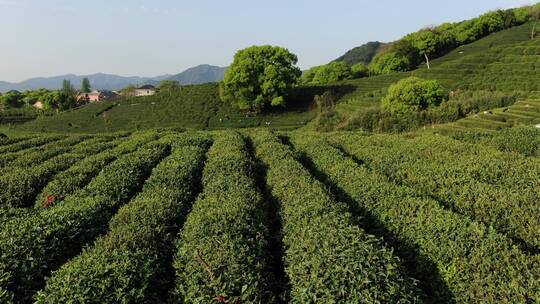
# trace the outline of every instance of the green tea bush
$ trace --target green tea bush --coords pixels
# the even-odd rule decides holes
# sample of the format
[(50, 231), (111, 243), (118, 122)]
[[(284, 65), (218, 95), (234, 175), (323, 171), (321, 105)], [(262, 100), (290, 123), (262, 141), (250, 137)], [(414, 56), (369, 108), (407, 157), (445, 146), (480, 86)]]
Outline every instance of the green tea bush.
[[(372, 214), (388, 232), (387, 237), (415, 247), (422, 256), (435, 265), (441, 279), (451, 293), (454, 301), (458, 303), (487, 302), (493, 303), (510, 302), (531, 303), (540, 298), (540, 276), (538, 259), (523, 253), (508, 239), (490, 228), (443, 208), (434, 200), (418, 196), (413, 189), (391, 183), (384, 177), (361, 166), (337, 149), (332, 147), (323, 141), (302, 135), (293, 137), (293, 142), (297, 148), (306, 153), (318, 169), (327, 175), (328, 180), (347, 193), (360, 206)], [(433, 291), (437, 290), (434, 278), (437, 274), (427, 270), (429, 266), (415, 260), (416, 277)]]
[(38, 147), (16, 152), (5, 154), (0, 157), (0, 163), (4, 168), (4, 172), (8, 171), (12, 168), (23, 167), (31, 167), (46, 161), (54, 157), (73, 150), (80, 143), (84, 140), (91, 141), (88, 136), (72, 136), (65, 139)]
[(523, 154), (527, 156), (540, 156), (540, 129), (531, 127), (517, 127), (502, 131), (493, 137), (493, 141), (495, 145), (500, 151), (507, 152), (514, 152)]
[(134, 152), (142, 145), (146, 145), (149, 141), (157, 139), (157, 134), (153, 132), (137, 133), (126, 140), (121, 139), (106, 144), (111, 148), (95, 155), (91, 155), (98, 152), (95, 146), (90, 146), (91, 152), (87, 158), (85, 158), (68, 169), (56, 175), (47, 185), (36, 198), (34, 205), (37, 208), (49, 208), (59, 203), (67, 196), (74, 193), (85, 186), (94, 177), (101, 172), (103, 168), (123, 154)]
[(418, 112), (433, 107), (439, 106), (441, 102), (447, 99), (448, 94), (438, 82), (433, 80), (425, 80), (415, 77), (410, 77), (399, 81), (388, 89), (388, 95), (382, 99), (382, 108), (394, 114), (405, 114), (413, 112)]
[(48, 136), (42, 136), (25, 140), (11, 144), (0, 146), (0, 153), (4, 153), (15, 152), (20, 151), (24, 149), (32, 148), (56, 141), (66, 137), (63, 136), (50, 135)]
[(154, 166), (169, 153), (169, 146), (159, 144), (146, 146), (136, 152), (120, 158), (112, 163), (83, 189), (65, 199), (63, 203), (55, 207), (23, 217), (17, 217), (2, 224), (0, 228), (0, 251), (2, 255), (0, 262), (0, 277), (8, 277), (0, 287), (12, 293), (15, 303), (29, 303), (35, 292), (43, 287), (44, 279), (51, 271), (55, 270), (68, 260), (78, 254), (84, 246), (94, 241), (96, 237), (105, 232), (110, 219), (118, 208), (132, 197), (140, 188)]
[(540, 194), (536, 183), (540, 178), (540, 161), (499, 153), (493, 149), (477, 148), (473, 145), (467, 145), (439, 136), (424, 136), (409, 141), (395, 137), (379, 137), (373, 140), (358, 136), (339, 136), (331, 139), (364, 161), (372, 168), (377, 169), (397, 183), (406, 185), (425, 195), (435, 198), (457, 211), (486, 224), (511, 237), (525, 243), (529, 248), (540, 248), (540, 218), (538, 218), (538, 201)]
[(120, 209), (110, 222), (108, 233), (96, 241), (94, 245), (53, 273), (46, 286), (37, 296), (37, 303), (56, 303), (73, 301), (82, 302), (119, 303), (156, 303), (166, 299), (168, 286), (167, 263), (173, 255), (174, 245), (173, 240), (182, 221), (183, 216), (188, 210), (197, 190), (197, 183), (202, 171), (205, 147), (186, 146), (177, 148), (155, 168), (138, 196)]
[(400, 262), (380, 240), (364, 231), (354, 224), (353, 216), (349, 213), (346, 205), (336, 201), (323, 185), (312, 177), (306, 169), (296, 161), (292, 152), (270, 133), (259, 133), (252, 136), (256, 146), (257, 155), (267, 166), (267, 182), (273, 196), (280, 202), (283, 225), (283, 240), (285, 248), (285, 257), (286, 273), (291, 285), (290, 303), (408, 303), (417, 302), (419, 292), (414, 285), (414, 281), (401, 272)]
[(235, 133), (222, 133), (214, 137), (214, 143), (208, 153), (208, 158), (203, 174), (203, 192), (196, 201), (182, 229), (173, 265), (176, 271), (176, 283), (174, 289), (174, 301), (185, 303), (237, 302), (248, 303), (273, 303), (273, 296), (271, 290), (272, 276), (269, 271), (267, 251), (268, 228), (266, 224), (266, 207), (256, 186), (253, 175), (253, 161), (248, 153), (243, 137)]

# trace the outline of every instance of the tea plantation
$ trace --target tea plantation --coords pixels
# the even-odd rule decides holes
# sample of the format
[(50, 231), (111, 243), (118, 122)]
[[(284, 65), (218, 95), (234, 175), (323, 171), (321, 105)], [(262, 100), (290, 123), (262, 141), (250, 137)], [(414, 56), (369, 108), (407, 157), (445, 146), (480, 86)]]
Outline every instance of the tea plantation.
[[(496, 138), (475, 141), (471, 137), (456, 139), (439, 135), (365, 135), (358, 133), (273, 132), (262, 128), (244, 131), (186, 132), (159, 130), (101, 135), (33, 135), (1, 137), (0, 144), (2, 172), (0, 178), (0, 303), (432, 303), (534, 303), (540, 301), (540, 157), (499, 145)], [(534, 129), (520, 133), (522, 142), (532, 142), (540, 136)]]

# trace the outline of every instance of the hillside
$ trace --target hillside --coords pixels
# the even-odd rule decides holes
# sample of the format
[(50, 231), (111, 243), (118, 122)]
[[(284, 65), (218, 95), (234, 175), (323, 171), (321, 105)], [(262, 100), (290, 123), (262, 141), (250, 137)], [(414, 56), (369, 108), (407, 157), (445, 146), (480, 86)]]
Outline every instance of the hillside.
[[(376, 76), (334, 83), (326, 86), (310, 87), (299, 87), (288, 99), (289, 108), (277, 110), (271, 113), (255, 117), (243, 114), (220, 101), (217, 85), (190, 86), (174, 92), (162, 93), (154, 97), (123, 100), (113, 105), (96, 105), (50, 117), (45, 117), (18, 127), (24, 130), (31, 130), (81, 132), (94, 132), (112, 130), (137, 130), (154, 127), (174, 127), (200, 129), (215, 129), (259, 126), (268, 124), (281, 128), (300, 128), (315, 117), (312, 102), (314, 96), (328, 90), (334, 91), (338, 97), (332, 120), (326, 129), (343, 130), (365, 129), (366, 115), (378, 109), (380, 101), (389, 86), (403, 78), (411, 76), (437, 80), (449, 91), (465, 96), (471, 92), (497, 92), (497, 94), (519, 95), (520, 102), (534, 102), (540, 90), (540, 75), (536, 72), (540, 66), (540, 54), (539, 37), (531, 41), (530, 36), (532, 22), (492, 34), (473, 43), (459, 47), (446, 55), (432, 61), (430, 70), (423, 66), (413, 71)], [(491, 117), (487, 121), (491, 126), (487, 127), (485, 122), (480, 122), (481, 128), (494, 129), (521, 124), (532, 124), (539, 123), (534, 112), (536, 108), (519, 108), (520, 103), (509, 109), (505, 109), (510, 105), (487, 107), (493, 103), (488, 102), (470, 114), (477, 115), (458, 123), (435, 128), (442, 131), (456, 130), (455, 125), (471, 125), (482, 112), (501, 107), (493, 111), (505, 113)], [(199, 70), (218, 77), (223, 70), (202, 65)], [(182, 76), (173, 76), (179, 79), (197, 80), (189, 73)], [(102, 112), (102, 107), (108, 108), (107, 112)], [(524, 115), (524, 111), (533, 113)], [(370, 127), (376, 130), (377, 126)]]
[(493, 34), (470, 44), (458, 48), (446, 55), (433, 61), (430, 70), (423, 66), (411, 72), (396, 73), (342, 82), (341, 85), (352, 87), (352, 91), (341, 98), (335, 110), (341, 115), (341, 120), (338, 124), (344, 125), (354, 122), (355, 117), (368, 109), (378, 106), (388, 87), (401, 79), (411, 76), (437, 80), (449, 90), (476, 91), (484, 90), (510, 93), (518, 90), (526, 95), (535, 96), (540, 89), (540, 74), (536, 71), (540, 65), (540, 50), (539, 37), (531, 41), (530, 36), (532, 22)]
[(129, 131), (160, 127), (169, 127), (195, 129), (215, 129), (249, 127), (255, 127), (269, 124), (273, 127), (290, 129), (303, 126), (312, 119), (313, 115), (309, 108), (314, 95), (301, 96), (301, 92), (293, 93), (292, 99), (299, 102), (287, 109), (277, 109), (264, 115), (253, 116), (242, 113), (220, 100), (218, 84), (204, 84), (202, 85), (184, 86), (169, 92), (162, 92), (153, 96), (123, 99), (113, 102), (106, 102), (99, 104), (91, 104), (82, 108), (47, 117), (41, 117), (28, 123), (14, 127), (19, 130), (46, 132), (92, 132)]
[(149, 131), (132, 133), (111, 133), (99, 136), (31, 135), (0, 138), (1, 158), (0, 191), (0, 303), (67, 302), (75, 298), (85, 302), (114, 303), (198, 302), (211, 303), (364, 303), (366, 299), (375, 303), (468, 303), (481, 302), (532, 303), (540, 297), (540, 217), (537, 204), (539, 199), (540, 159), (436, 135), (409, 136), (350, 133), (319, 134), (306, 132), (274, 133), (261, 129), (248, 132), (201, 132)]
[(336, 59), (336, 61), (343, 61), (347, 63), (351, 66), (358, 63), (362, 63), (368, 65), (379, 51), (388, 44), (377, 41), (375, 42), (369, 42), (363, 45), (354, 48), (348, 51), (343, 55)]
[(181, 84), (187, 85), (194, 84), (200, 84), (212, 82), (218, 82), (223, 80), (226, 69), (227, 68), (208, 65), (200, 65), (189, 69), (179, 74), (168, 77), (167, 79), (177, 81)]

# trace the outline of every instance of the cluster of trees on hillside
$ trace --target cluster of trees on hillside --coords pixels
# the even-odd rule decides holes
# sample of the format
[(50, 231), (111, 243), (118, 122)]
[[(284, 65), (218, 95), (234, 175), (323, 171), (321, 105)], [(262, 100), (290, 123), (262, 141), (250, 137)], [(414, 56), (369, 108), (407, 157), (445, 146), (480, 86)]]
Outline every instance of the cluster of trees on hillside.
[[(495, 32), (531, 21), (537, 22), (540, 17), (540, 3), (535, 5), (523, 7), (515, 9), (493, 11), (476, 18), (457, 23), (446, 23), (439, 26), (426, 28), (414, 33), (409, 34), (400, 40), (393, 43), (387, 48), (375, 56), (369, 67), (373, 74), (386, 74), (394, 72), (407, 71), (413, 69), (423, 62), (430, 68), (430, 60), (440, 56), (461, 45), (468, 44)], [(536, 36), (534, 27), (533, 29), (532, 38)]]
[(342, 61), (334, 61), (329, 64), (313, 67), (303, 73), (300, 82), (303, 84), (327, 84), (339, 81), (345, 80), (365, 77), (369, 75), (369, 71), (366, 65), (362, 63), (358, 63), (352, 66), (350, 66), (346, 63)]
[[(0, 106), (5, 109), (31, 107), (37, 102), (41, 102), (44, 110), (54, 109), (61, 110), (66, 110), (75, 107), (79, 105), (77, 98), (79, 91), (75, 90), (75, 89), (69, 80), (63, 80), (62, 87), (60, 90), (51, 90), (45, 89), (29, 90), (24, 92), (14, 91), (10, 91), (0, 95)], [(86, 78), (83, 80), (80, 92), (83, 93), (89, 93), (91, 89), (90, 81)]]

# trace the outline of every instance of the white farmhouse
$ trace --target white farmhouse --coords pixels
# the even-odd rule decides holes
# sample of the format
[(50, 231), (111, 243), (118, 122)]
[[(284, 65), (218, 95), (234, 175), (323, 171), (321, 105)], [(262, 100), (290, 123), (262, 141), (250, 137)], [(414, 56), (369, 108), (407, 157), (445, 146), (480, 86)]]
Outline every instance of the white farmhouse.
[(156, 93), (156, 89), (154, 86), (150, 85), (143, 85), (143, 86), (135, 88), (133, 96), (148, 96), (153, 95)]

